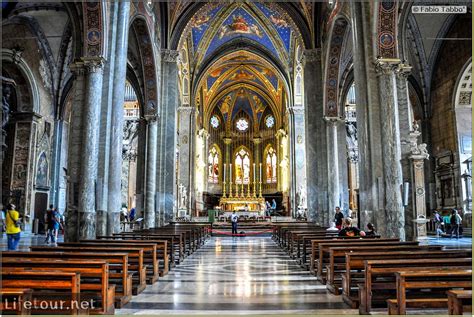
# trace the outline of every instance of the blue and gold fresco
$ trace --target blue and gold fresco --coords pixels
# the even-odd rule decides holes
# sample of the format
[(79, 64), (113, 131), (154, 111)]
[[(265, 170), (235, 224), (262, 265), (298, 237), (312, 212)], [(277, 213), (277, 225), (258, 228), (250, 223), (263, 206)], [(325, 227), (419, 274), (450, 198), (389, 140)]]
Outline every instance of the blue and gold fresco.
[(204, 35), (215, 18), (218, 12), (222, 9), (222, 5), (217, 5), (217, 6), (209, 8), (210, 10), (201, 14), (197, 15), (193, 18), (191, 22), (192, 32), (192, 39), (195, 52)]
[(269, 20), (278, 33), (282, 41), (287, 52), (289, 52), (291, 44), (291, 33), (292, 31), (290, 26), (286, 20), (277, 12), (270, 9), (265, 5), (261, 3), (256, 2), (255, 4), (259, 9)]
[(279, 54), (270, 38), (267, 34), (264, 29), (256, 20), (252, 15), (243, 8), (239, 7), (232, 11), (232, 12), (217, 29), (218, 31), (216, 35), (210, 42), (205, 54), (205, 58), (214, 52), (223, 44), (237, 37), (247, 38), (254, 41), (267, 48), (271, 52), (277, 55)]

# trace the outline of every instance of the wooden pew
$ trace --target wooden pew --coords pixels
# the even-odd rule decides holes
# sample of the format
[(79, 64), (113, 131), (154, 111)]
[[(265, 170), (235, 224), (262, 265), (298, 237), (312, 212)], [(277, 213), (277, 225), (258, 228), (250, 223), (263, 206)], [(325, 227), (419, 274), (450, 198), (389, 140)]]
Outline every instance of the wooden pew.
[(98, 247), (92, 246), (71, 247), (59, 246), (55, 247), (43, 246), (33, 246), (29, 249), (33, 251), (56, 252), (65, 252), (86, 253), (90, 252), (109, 253), (128, 253), (128, 271), (138, 273), (132, 275), (132, 294), (137, 295), (143, 291), (146, 287), (146, 268), (143, 264), (143, 248), (134, 248), (130, 247), (120, 248)]
[[(346, 239), (348, 238), (341, 239), (339, 236), (338, 238), (328, 239), (321, 239), (311, 240), (311, 251), (310, 270), (313, 274), (317, 275), (318, 271), (319, 253), (319, 246), (321, 243), (325, 243), (329, 240), (333, 243), (345, 244), (349, 243), (353, 244), (354, 243), (366, 243), (367, 240), (360, 238)], [(378, 242), (388, 242), (393, 241), (395, 242), (400, 240), (397, 238), (383, 238), (375, 240)], [(373, 241), (372, 239), (367, 241)], [(346, 241), (350, 240), (350, 242)]]
[[(174, 266), (184, 260), (184, 246), (181, 234), (148, 234), (136, 232), (124, 232), (120, 233), (114, 233), (112, 237), (119, 239), (126, 239), (149, 240), (167, 240), (169, 249), (168, 252), (170, 254), (171, 262), (171, 266), (175, 267)], [(100, 235), (97, 239), (101, 239)]]
[(14, 313), (17, 315), (31, 315), (31, 307), (24, 305), (25, 302), (32, 302), (32, 289), (28, 288), (8, 288), (2, 287), (0, 290), (0, 314), (6, 314), (4, 313), (10, 314)]
[[(57, 309), (51, 310), (34, 307), (31, 312), (39, 314), (56, 313), (77, 315), (82, 314), (88, 314), (87, 310), (82, 309), (80, 305), (72, 305), (72, 301), (76, 301), (76, 303), (80, 303), (80, 274), (76, 273), (52, 271), (39, 272), (25, 271), (11, 271), (3, 267), (1, 271), (2, 288), (29, 288), (33, 290), (32, 295), (33, 302), (37, 297), (40, 301), (45, 299), (52, 300), (51, 298), (44, 298), (46, 292), (50, 292), (48, 297), (52, 297), (54, 291), (61, 295), (61, 299), (66, 303), (63, 310)], [(58, 304), (60, 303), (56, 300)]]
[(447, 292), (448, 298), (448, 315), (463, 315), (464, 308), (463, 305), (466, 305), (468, 309), (472, 312), (472, 290), (451, 290)]
[(472, 269), (468, 268), (464, 269), (447, 267), (443, 269), (417, 270), (406, 270), (395, 273), (396, 279), (397, 298), (387, 300), (388, 307), (390, 315), (406, 315), (407, 308), (432, 308), (447, 307), (447, 298), (442, 298), (436, 297), (407, 299), (407, 291), (415, 289), (444, 289), (461, 288), (470, 289), (472, 286)]
[(399, 244), (391, 242), (385, 243), (377, 243), (370, 245), (365, 245), (363, 246), (359, 245), (355, 246), (351, 245), (343, 247), (331, 247), (328, 249), (329, 253), (329, 263), (326, 268), (327, 279), (326, 279), (327, 289), (332, 293), (339, 295), (342, 287), (342, 278), (338, 275), (336, 273), (345, 271), (346, 266), (345, 261), (345, 257), (348, 252), (371, 252), (375, 253), (395, 251), (440, 251), (443, 246), (432, 246), (428, 245), (420, 246), (415, 242), (399, 242)]
[(376, 241), (374, 240), (356, 239), (358, 240), (346, 240), (324, 241), (318, 244), (317, 248), (318, 252), (316, 256), (315, 269), (316, 275), (321, 282), (326, 283), (326, 266), (329, 262), (329, 251), (331, 247), (346, 246), (350, 245), (355, 246), (361, 246), (384, 245), (386, 246), (391, 245), (409, 245), (411, 246), (420, 244), (417, 242), (401, 242), (397, 239), (394, 241), (385, 241), (385, 239), (381, 239)]
[(2, 257), (15, 259), (19, 258), (32, 259), (46, 259), (77, 260), (77, 259), (86, 261), (97, 260), (101, 260), (106, 261), (109, 265), (109, 285), (115, 285), (115, 307), (121, 308), (132, 299), (132, 279), (133, 273), (128, 271), (128, 253), (112, 253), (82, 252), (57, 252), (47, 251), (43, 252), (39, 251), (27, 252), (9, 251), (7, 252), (2, 252)]
[[(132, 247), (137, 248), (143, 248), (143, 266), (146, 270), (146, 282), (151, 285), (158, 281), (159, 275), (156, 244), (150, 243), (133, 243), (135, 244), (124, 243), (104, 244), (101, 240), (97, 240), (100, 242), (89, 240), (84, 240), (80, 242), (74, 242), (60, 243), (56, 244), (61, 247), (106, 247), (111, 249)], [(137, 267), (128, 267), (134, 270), (139, 270), (138, 263), (135, 263)], [(134, 262), (129, 259), (129, 265), (134, 263)]]
[[(386, 299), (390, 296), (390, 292), (395, 291), (395, 277), (394, 273), (404, 267), (426, 267), (428, 261), (430, 267), (443, 266), (448, 264), (463, 265), (472, 258), (470, 252), (458, 250), (451, 250), (447, 251), (419, 251), (385, 252), (382, 254), (378, 254), (366, 252), (355, 252), (346, 254), (346, 271), (343, 280), (343, 300), (353, 308), (359, 307), (360, 314), (369, 314), (375, 302), (376, 301), (385, 304)], [(380, 284), (376, 281), (382, 277)], [(374, 298), (373, 294), (378, 294), (377, 298)], [(362, 273), (362, 280), (359, 278)], [(355, 296), (353, 290), (355, 290)]]
[(170, 267), (170, 257), (168, 253), (168, 240), (131, 240), (117, 239), (112, 236), (101, 236), (100, 238), (93, 240), (80, 240), (80, 242), (90, 242), (108, 244), (115, 244), (119, 245), (124, 244), (128, 245), (143, 244), (149, 244), (156, 245), (156, 255), (158, 263), (158, 268), (159, 276), (164, 276), (168, 274)]
[(115, 285), (109, 285), (109, 266), (106, 261), (98, 260), (89, 260), (85, 261), (76, 259), (72, 260), (36, 258), (18, 258), (6, 257), (1, 260), (2, 268), (12, 271), (30, 271), (34, 272), (55, 271), (76, 273), (80, 273), (81, 292), (80, 296), (82, 300), (93, 300), (96, 307), (91, 308), (90, 312), (96, 314), (114, 314)]

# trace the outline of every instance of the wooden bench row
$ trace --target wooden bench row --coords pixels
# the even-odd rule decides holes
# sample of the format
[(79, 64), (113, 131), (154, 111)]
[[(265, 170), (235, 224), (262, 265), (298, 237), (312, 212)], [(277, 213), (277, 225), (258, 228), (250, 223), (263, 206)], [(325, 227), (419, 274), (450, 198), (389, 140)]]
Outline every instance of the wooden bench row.
[[(135, 239), (129, 240), (120, 235), (92, 240), (82, 240), (78, 242), (59, 243), (57, 247), (45, 246), (32, 246), (30, 252), (3, 252), (2, 267), (3, 292), (2, 297), (2, 312), (13, 312), (21, 314), (37, 313), (86, 314), (113, 314), (115, 307), (121, 307), (131, 300), (132, 296), (144, 291), (146, 284), (152, 284), (158, 281), (159, 277), (168, 274), (174, 249), (170, 255), (169, 241), (173, 246), (175, 238), (182, 247), (181, 251), (198, 249), (210, 234), (209, 224), (197, 224), (185, 225), (175, 224), (169, 227), (153, 229), (153, 233), (145, 232), (133, 232)], [(66, 300), (65, 308), (48, 310), (43, 307), (27, 309), (21, 303), (32, 298), (52, 300), (54, 302)], [(89, 302), (94, 304), (87, 308), (70, 306), (74, 300), (77, 303)], [(8, 305), (7, 298), (12, 303), (18, 303), (18, 305)], [(157, 235), (165, 237), (157, 240)]]

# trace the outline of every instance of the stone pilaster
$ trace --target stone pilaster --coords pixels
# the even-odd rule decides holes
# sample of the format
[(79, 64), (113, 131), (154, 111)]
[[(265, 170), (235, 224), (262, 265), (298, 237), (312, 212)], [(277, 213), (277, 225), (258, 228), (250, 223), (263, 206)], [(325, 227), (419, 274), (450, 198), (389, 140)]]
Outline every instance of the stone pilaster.
[(107, 234), (111, 235), (120, 231), (120, 212), (122, 204), (121, 193), (122, 144), (123, 140), (124, 111), (123, 108), (124, 101), (126, 74), (128, 39), (130, 2), (124, 1), (119, 4), (117, 28), (117, 36), (115, 52), (114, 75), (111, 120), (110, 151), (109, 166), (108, 191), (108, 203), (107, 212), (108, 216), (107, 223)]
[(323, 120), (324, 113), (323, 94), (314, 92), (323, 92), (323, 75), (321, 61), (321, 49), (304, 51), (304, 84), (305, 108), (306, 134), (306, 150), (308, 213), (308, 220), (322, 224), (327, 220), (327, 175), (326, 171), (327, 167), (326, 142), (326, 125)]
[(328, 196), (329, 219), (333, 219), (335, 211), (335, 207), (340, 207), (342, 210), (340, 179), (340, 170), (339, 165), (340, 161), (339, 154), (339, 142), (345, 142), (346, 139), (340, 140), (338, 131), (344, 123), (342, 119), (335, 117), (324, 117), (327, 124), (327, 158)]
[(401, 149), (397, 95), (396, 76), (396, 72), (400, 65), (400, 60), (396, 59), (383, 59), (381, 58), (376, 60), (376, 70), (378, 74), (379, 90), (381, 112), (382, 130), (381, 134), (382, 138), (384, 182), (384, 188), (385, 220), (387, 228), (387, 235), (390, 237), (398, 237), (403, 240), (405, 239), (405, 213), (403, 205), (402, 194), (403, 175), (401, 165)]
[(161, 222), (156, 225), (162, 225), (168, 223), (172, 218), (174, 210), (173, 205), (176, 195), (176, 174), (175, 176), (176, 154), (175, 148), (176, 140), (176, 112), (178, 105), (178, 75), (177, 62), (178, 52), (171, 50), (161, 50), (162, 72), (162, 76), (161, 80), (162, 88), (162, 101), (160, 121), (160, 150), (159, 175), (160, 179), (159, 184), (159, 210)]
[(158, 125), (156, 116), (151, 116), (147, 118), (147, 154), (145, 180), (145, 198), (144, 221), (144, 228), (152, 228), (157, 225), (156, 204), (156, 178), (157, 156), (157, 141)]
[[(409, 184), (410, 188), (414, 188), (413, 177), (411, 170), (412, 165), (410, 158), (411, 153), (410, 146), (410, 132), (412, 128), (411, 106), (409, 101), (408, 84), (407, 79), (411, 72), (411, 67), (406, 64), (400, 64), (397, 70), (396, 75), (397, 92), (399, 119), (401, 150), (401, 162), (403, 178), (403, 182)], [(405, 232), (407, 240), (413, 240), (416, 229), (413, 216), (414, 216), (414, 202), (409, 195), (409, 198), (407, 202), (404, 201), (405, 213)]]
[[(228, 189), (226, 191), (228, 196), (232, 197), (232, 193), (234, 188), (232, 186), (232, 182), (235, 180), (230, 178), (232, 173), (231, 171), (230, 164), (232, 164), (231, 154), (231, 150), (232, 138), (230, 137), (224, 137), (223, 139), (225, 146), (225, 161), (227, 170), (226, 173), (226, 185)], [(236, 177), (233, 174), (232, 177)]]
[(98, 156), (98, 139), (99, 131), (97, 128), (99, 124), (101, 99), (102, 95), (103, 65), (103, 58), (81, 58), (86, 71), (86, 80), (84, 105), (82, 119), (83, 123), (82, 140), (83, 144), (81, 154), (81, 168), (79, 184), (78, 209), (79, 213), (79, 239), (93, 239), (96, 235), (96, 187)]
[[(178, 186), (184, 186), (184, 187), (189, 195), (187, 200), (185, 206), (178, 206), (180, 212), (179, 216), (186, 216), (190, 214), (191, 206), (191, 195), (193, 195), (191, 179), (191, 175), (194, 171), (195, 166), (193, 156), (194, 150), (193, 152), (194, 124), (194, 107), (187, 105), (183, 105), (178, 108), (179, 131), (178, 133), (179, 137), (178, 148), (179, 153), (178, 166), (178, 181), (177, 179)], [(195, 149), (202, 152), (195, 154), (199, 155), (198, 162), (205, 162), (205, 157), (203, 157), (202, 149)], [(203, 169), (200, 165), (198, 168)]]
[[(253, 184), (256, 193), (259, 193), (259, 185), (258, 185), (260, 181), (259, 176), (259, 171), (261, 161), (265, 161), (262, 157), (261, 149), (262, 139), (261, 137), (256, 137), (253, 139), (254, 147), (254, 160), (255, 166), (256, 172), (255, 170), (256, 180), (257, 184)], [(262, 169), (266, 170), (265, 169), (262, 163), (262, 168)], [(262, 181), (262, 187), (263, 185), (263, 179)], [(252, 177), (252, 181), (253, 183), (253, 179)]]

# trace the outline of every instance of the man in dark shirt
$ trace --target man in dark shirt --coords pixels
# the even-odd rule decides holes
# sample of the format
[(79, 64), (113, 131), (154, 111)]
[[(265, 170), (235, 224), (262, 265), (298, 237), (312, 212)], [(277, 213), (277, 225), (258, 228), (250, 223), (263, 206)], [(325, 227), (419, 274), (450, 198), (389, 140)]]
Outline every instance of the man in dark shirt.
[(339, 207), (336, 207), (335, 210), (334, 223), (335, 221), (336, 228), (340, 230), (342, 226), (342, 221), (343, 223), (344, 216)]
[(344, 222), (344, 228), (340, 231), (338, 235), (341, 236), (365, 236), (365, 232), (362, 231), (356, 227), (353, 227), (351, 224), (351, 219), (347, 218), (345, 218), (343, 224)]

